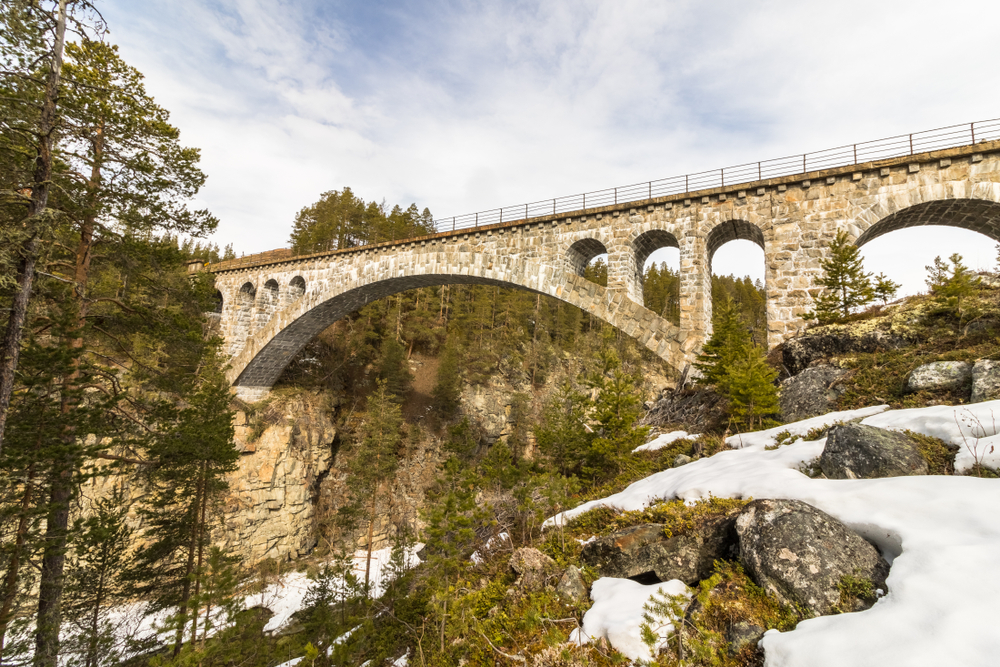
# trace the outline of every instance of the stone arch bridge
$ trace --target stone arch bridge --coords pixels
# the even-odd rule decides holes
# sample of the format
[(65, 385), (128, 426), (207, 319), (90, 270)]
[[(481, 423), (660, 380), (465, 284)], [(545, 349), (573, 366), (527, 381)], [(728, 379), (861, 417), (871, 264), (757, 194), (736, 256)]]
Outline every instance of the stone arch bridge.
[[(760, 181), (437, 234), (403, 241), (296, 257), (284, 250), (210, 265), (222, 297), (221, 328), (231, 365), (228, 375), (239, 396), (252, 401), (264, 396), (294, 356), (324, 328), (373, 300), (416, 287), (450, 284), (490, 284), (529, 290), (563, 300), (615, 326), (678, 369), (690, 361), (711, 331), (711, 267), (714, 253), (727, 241), (746, 238), (764, 249), (768, 342), (772, 347), (804, 327), (802, 316), (811, 309), (816, 279), (832, 238), (842, 229), (859, 245), (893, 230), (920, 225), (948, 225), (972, 229), (1000, 241), (1000, 140), (962, 147)], [(649, 254), (666, 246), (680, 250), (680, 327), (643, 308), (642, 267)], [(608, 288), (601, 287), (581, 277), (587, 262), (605, 252), (608, 256)]]

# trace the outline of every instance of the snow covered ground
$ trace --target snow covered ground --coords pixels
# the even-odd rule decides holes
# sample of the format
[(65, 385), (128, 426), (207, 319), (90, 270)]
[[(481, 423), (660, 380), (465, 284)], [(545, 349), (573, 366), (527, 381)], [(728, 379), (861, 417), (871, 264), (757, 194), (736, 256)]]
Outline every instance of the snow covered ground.
[[(889, 591), (868, 611), (808, 619), (789, 632), (768, 631), (762, 641), (768, 667), (822, 667), (899, 665), (937, 667), (944, 665), (984, 666), (997, 664), (1000, 647), (1000, 481), (960, 476), (922, 476), (864, 480), (809, 479), (798, 468), (820, 456), (826, 440), (802, 440), (770, 450), (783, 430), (799, 436), (819, 426), (864, 417), (862, 423), (895, 430), (909, 429), (951, 441), (963, 448), (956, 463), (960, 470), (970, 467), (975, 459), (994, 467), (1000, 460), (994, 446), (999, 442), (992, 415), (1000, 416), (1000, 400), (965, 406), (943, 406), (886, 412), (885, 406), (832, 414), (761, 432), (734, 436), (726, 441), (735, 449), (652, 475), (607, 498), (592, 501), (548, 520), (550, 526), (601, 505), (633, 510), (662, 499), (698, 500), (710, 497), (799, 499), (824, 510), (875, 543), (892, 565), (887, 584)], [(592, 637), (606, 636), (615, 644), (613, 620), (631, 615), (631, 604), (613, 602), (599, 590), (582, 632)]]
[(689, 439), (693, 440), (698, 438), (701, 434), (690, 434), (681, 430), (660, 435), (649, 442), (634, 449), (632, 453), (643, 451), (654, 451), (667, 446), (678, 440), (685, 439)]

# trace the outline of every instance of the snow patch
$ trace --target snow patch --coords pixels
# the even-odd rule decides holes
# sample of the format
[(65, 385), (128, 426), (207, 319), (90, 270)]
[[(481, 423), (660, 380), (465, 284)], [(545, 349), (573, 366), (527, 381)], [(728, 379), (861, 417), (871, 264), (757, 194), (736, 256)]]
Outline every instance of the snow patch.
[[(769, 631), (762, 640), (767, 667), (830, 667), (897, 664), (915, 667), (950, 665), (994, 665), (1000, 650), (1000, 610), (995, 601), (1000, 598), (1000, 522), (995, 513), (1000, 504), (1000, 480), (960, 476), (918, 476), (863, 480), (810, 479), (797, 468), (821, 455), (826, 439), (797, 442), (768, 451), (780, 431), (801, 435), (811, 429), (866, 415), (864, 423), (882, 428), (909, 429), (947, 440), (982, 455), (987, 466), (997, 459), (988, 449), (997, 441), (991, 415), (1000, 416), (1000, 400), (969, 406), (945, 406), (884, 412), (885, 406), (838, 413), (728, 439), (738, 448), (652, 475), (607, 498), (592, 501), (549, 519), (545, 525), (556, 525), (600, 505), (635, 511), (659, 500), (679, 498), (691, 502), (709, 497), (798, 499), (824, 510), (875, 543), (892, 564), (887, 583), (888, 592), (868, 611), (807, 619), (790, 632)], [(634, 647), (627, 629), (607, 634), (615, 648)], [(641, 617), (629, 621), (636, 637)], [(641, 594), (634, 581), (621, 584)], [(608, 615), (625, 617), (624, 606)], [(593, 599), (605, 597), (604, 583)], [(602, 636), (597, 628), (585, 630), (592, 636)]]
[(685, 439), (697, 439), (701, 434), (689, 434), (682, 430), (680, 430), (660, 435), (647, 443), (634, 449), (632, 453), (643, 451), (654, 451), (667, 446), (678, 440)]
[[(654, 656), (649, 647), (642, 641), (640, 627), (643, 621), (644, 606), (657, 591), (670, 595), (691, 595), (690, 590), (683, 582), (676, 580), (650, 585), (644, 585), (631, 580), (605, 577), (594, 582), (591, 589), (591, 598), (595, 604), (584, 615), (582, 627), (572, 631), (569, 641), (581, 646), (595, 639), (605, 638), (619, 651), (633, 660), (652, 660)], [(660, 641), (654, 648), (664, 645), (669, 634), (673, 632), (673, 624), (665, 623), (655, 629)]]

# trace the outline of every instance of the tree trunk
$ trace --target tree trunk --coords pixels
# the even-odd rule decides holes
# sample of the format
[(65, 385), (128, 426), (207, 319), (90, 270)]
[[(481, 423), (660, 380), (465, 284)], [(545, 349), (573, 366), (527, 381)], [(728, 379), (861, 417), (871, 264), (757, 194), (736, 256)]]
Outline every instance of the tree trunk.
[(31, 233), (22, 246), (16, 288), (6, 331), (0, 349), (0, 452), (2, 447), (4, 433), (18, 362), (22, 336), (29, 301), (31, 296), (39, 243), (42, 229), (37, 220), (47, 209), (53, 160), (52, 153), (58, 95), (65, 37), (67, 0), (59, 0), (58, 11), (51, 62), (47, 78), (39, 123), (38, 142), (31, 200), (25, 224), (31, 225)]
[(11, 613), (17, 594), (17, 586), (22, 556), (27, 535), (29, 522), (28, 511), (31, 505), (34, 471), (33, 464), (28, 470), (26, 482), (21, 504), (21, 511), (15, 536), (15, 543), (3, 584), (2, 604), (0, 602), (0, 658), (2, 658), (6, 633), (11, 617)]
[[(202, 483), (206, 490), (202, 494), (200, 512), (200, 520), (195, 532), (198, 536), (197, 555), (197, 564), (195, 572), (195, 583), (194, 598), (196, 602), (194, 609), (194, 613), (191, 643), (193, 648), (197, 640), (198, 621), (199, 617), (200, 605), (197, 601), (200, 591), (203, 563), (204, 537), (206, 520), (207, 498), (207, 467), (208, 463), (207, 460), (202, 462)], [(207, 631), (208, 620), (206, 615), (205, 626)]]
[[(175, 657), (180, 653), (183, 643), (183, 635), (187, 620), (187, 610), (191, 595), (191, 576), (194, 570), (196, 550), (199, 533), (196, 526), (192, 529), (187, 558), (178, 613), (179, 619), (175, 643), (172, 653)], [(194, 518), (197, 518), (200, 507), (201, 498), (204, 493), (204, 479), (200, 479), (197, 486), (194, 508)]]
[(68, 532), (69, 506), (72, 498), (74, 461), (71, 453), (55, 468), (50, 491), (50, 505), (46, 522), (45, 546), (41, 566), (36, 624), (36, 647), (34, 659), (34, 667), (57, 667), (61, 621), (61, 604), (66, 548)]
[(85, 667), (97, 667), (98, 663), (98, 637), (100, 610), (103, 602), (106, 573), (106, 567), (102, 567), (99, 579), (93, 613), (91, 619), (90, 628), (91, 634), (86, 658)]

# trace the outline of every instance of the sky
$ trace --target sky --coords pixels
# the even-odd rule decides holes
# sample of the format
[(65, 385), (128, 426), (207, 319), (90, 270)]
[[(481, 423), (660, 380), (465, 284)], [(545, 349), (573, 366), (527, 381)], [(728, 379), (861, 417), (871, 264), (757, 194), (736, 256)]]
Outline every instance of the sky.
[[(147, 91), (170, 112), (184, 144), (200, 148), (208, 181), (194, 204), (209, 208), (221, 221), (212, 241), (245, 254), (286, 246), (295, 214), (326, 191), (350, 186), (361, 198), (429, 209), (439, 218), (1000, 116), (995, 47), (1000, 4), (989, 0), (842, 0), (832, 3), (794, 1), (580, 0), (493, 1), (433, 0), (391, 3), (378, 0), (105, 0), (98, 5), (125, 60), (145, 74)], [(972, 268), (993, 269), (997, 257), (991, 240), (959, 229), (932, 229), (893, 232), (863, 247), (869, 270), (887, 272), (909, 292), (923, 289), (924, 267), (938, 254), (962, 253)], [(763, 277), (763, 253), (751, 243), (737, 241), (721, 248), (713, 263), (716, 272)]]

